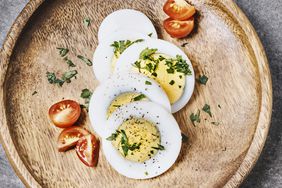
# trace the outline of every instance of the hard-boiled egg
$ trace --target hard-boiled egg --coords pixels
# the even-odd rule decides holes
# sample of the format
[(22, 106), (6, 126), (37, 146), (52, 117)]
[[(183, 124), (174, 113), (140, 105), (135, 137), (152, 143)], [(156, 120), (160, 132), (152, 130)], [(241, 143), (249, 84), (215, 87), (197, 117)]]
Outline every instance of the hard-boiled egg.
[(111, 76), (115, 66), (115, 64), (117, 60), (124, 50), (128, 47), (137, 43), (139, 43), (149, 38), (148, 36), (137, 32), (134, 32), (130, 30), (120, 30), (114, 33), (98, 45), (94, 53), (93, 58), (93, 68), (96, 78), (101, 82), (105, 81), (107, 79)]
[(130, 102), (142, 100), (142, 99), (146, 98), (151, 101), (160, 105), (169, 112), (171, 112), (171, 108), (169, 100), (166, 94), (162, 89), (158, 83), (152, 79), (148, 78), (148, 77), (138, 73), (126, 72), (121, 73), (123, 74), (115, 74), (109, 79), (100, 84), (96, 89), (93, 94), (90, 101), (89, 112), (90, 119), (93, 129), (102, 137), (108, 136), (109, 130), (106, 125), (107, 120), (111, 112), (125, 104)]
[(114, 169), (124, 176), (135, 179), (146, 179), (155, 177), (165, 172), (175, 163), (180, 151), (182, 142), (181, 139), (181, 132), (177, 123), (173, 116), (165, 109), (161, 106), (155, 103), (147, 101), (141, 101), (139, 102), (129, 103), (116, 110), (110, 117), (106, 125), (111, 128), (112, 134), (109, 134), (107, 139), (103, 139), (103, 151), (107, 160)]
[(132, 31), (132, 33), (136, 32), (141, 33), (144, 35), (149, 35), (154, 38), (157, 38), (157, 33), (152, 23), (148, 17), (146, 15), (139, 11), (131, 9), (123, 9), (115, 11), (107, 16), (102, 22), (99, 28), (98, 35), (98, 39), (99, 43), (104, 41), (111, 36), (116, 32), (120, 30), (125, 30)]
[(194, 89), (195, 79), (194, 73), (192, 65), (190, 61), (184, 52), (176, 46), (166, 41), (158, 39), (148, 39), (148, 40), (130, 47), (125, 50), (117, 61), (115, 68), (115, 72), (120, 73), (124, 71), (128, 71), (139, 72), (144, 74), (157, 81), (162, 87), (165, 91), (169, 98), (172, 106), (172, 113), (176, 112), (183, 108), (187, 103), (191, 97)]

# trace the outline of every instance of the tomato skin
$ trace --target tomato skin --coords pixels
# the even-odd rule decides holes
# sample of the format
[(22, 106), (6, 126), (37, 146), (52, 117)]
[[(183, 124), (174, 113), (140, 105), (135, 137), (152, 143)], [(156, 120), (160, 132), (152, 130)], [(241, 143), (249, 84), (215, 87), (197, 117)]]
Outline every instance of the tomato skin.
[(85, 165), (89, 167), (93, 167), (97, 165), (99, 153), (99, 140), (97, 140), (95, 136), (91, 134), (84, 136), (81, 138), (79, 140), (77, 144), (75, 149), (78, 157)]
[(56, 126), (60, 128), (64, 128), (72, 126), (78, 119), (80, 117), (81, 109), (80, 105), (76, 102), (72, 100), (64, 100), (62, 101), (61, 101), (52, 105), (49, 110), (49, 117), (51, 120), (55, 125)]
[(57, 141), (58, 151), (60, 152), (64, 152), (76, 146), (76, 145), (80, 138), (89, 134), (91, 133), (87, 130), (83, 128), (76, 126), (71, 126), (73, 127), (66, 128), (61, 132), (59, 136)]
[(167, 18), (169, 19), (164, 20), (163, 24), (164, 28), (169, 35), (174, 38), (181, 38), (185, 37), (191, 33), (194, 27), (194, 19), (193, 17), (188, 20), (184, 21), (173, 20), (172, 18)]
[(163, 11), (170, 17), (176, 20), (180, 20), (180, 21), (189, 19), (190, 18), (196, 13), (196, 11), (195, 7), (189, 4), (184, 0), (169, 0), (164, 4), (163, 8)]

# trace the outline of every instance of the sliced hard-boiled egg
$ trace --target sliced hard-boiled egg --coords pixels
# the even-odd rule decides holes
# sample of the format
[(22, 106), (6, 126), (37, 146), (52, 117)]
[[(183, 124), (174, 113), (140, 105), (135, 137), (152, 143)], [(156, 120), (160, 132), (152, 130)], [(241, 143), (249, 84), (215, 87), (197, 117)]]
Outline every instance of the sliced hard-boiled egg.
[(124, 71), (128, 71), (139, 72), (144, 74), (155, 80), (160, 84), (167, 94), (171, 104), (173, 113), (177, 112), (185, 106), (191, 97), (194, 89), (195, 79), (193, 68), (191, 63), (185, 53), (176, 46), (166, 41), (158, 39), (149, 39), (141, 43), (133, 45), (128, 48), (123, 52), (119, 58), (116, 63), (115, 70), (116, 73), (120, 73)]
[(90, 101), (89, 112), (90, 119), (93, 129), (102, 137), (108, 136), (109, 132), (109, 128), (105, 125), (110, 114), (111, 113), (125, 104), (130, 102), (139, 101), (145, 98), (151, 101), (160, 105), (169, 112), (171, 112), (171, 108), (169, 100), (166, 94), (157, 82), (143, 75), (138, 73), (128, 72), (127, 73), (123, 72), (122, 74), (115, 74), (109, 79), (100, 84), (96, 89), (93, 94)]
[(135, 179), (146, 179), (155, 177), (167, 171), (175, 162), (179, 154), (181, 147), (181, 132), (175, 119), (168, 111), (161, 106), (155, 103), (147, 101), (140, 101), (127, 104), (116, 110), (110, 117), (106, 125), (111, 128), (112, 133), (105, 139), (103, 139), (103, 151), (107, 160), (114, 169), (124, 176)]
[(121, 30), (114, 33), (103, 42), (98, 45), (94, 53), (93, 58), (93, 68), (96, 78), (101, 82), (105, 81), (107, 79), (111, 76), (115, 66), (116, 61), (126, 48), (137, 43), (143, 42), (144, 40), (149, 38), (149, 36), (140, 33), (127, 30)]
[(98, 39), (99, 43), (104, 41), (115, 32), (119, 31), (120, 30), (125, 30), (132, 31), (132, 33), (136, 32), (141, 33), (145, 35), (149, 35), (154, 38), (157, 38), (157, 33), (152, 23), (148, 17), (146, 15), (139, 11), (131, 9), (122, 9), (114, 12), (108, 15), (102, 22), (99, 28), (98, 35)]

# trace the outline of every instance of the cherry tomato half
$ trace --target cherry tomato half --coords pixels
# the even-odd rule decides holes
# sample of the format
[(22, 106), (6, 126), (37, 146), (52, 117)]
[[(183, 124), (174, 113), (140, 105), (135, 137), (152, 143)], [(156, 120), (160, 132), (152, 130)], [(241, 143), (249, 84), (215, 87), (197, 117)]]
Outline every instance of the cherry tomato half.
[(89, 134), (79, 139), (79, 140), (76, 146), (76, 152), (80, 160), (86, 165), (90, 167), (93, 167), (97, 165), (99, 153), (99, 140), (97, 140), (95, 136), (91, 134)]
[(80, 138), (89, 134), (91, 133), (87, 130), (83, 128), (76, 126), (72, 126), (74, 127), (70, 127), (63, 130), (60, 134), (57, 141), (58, 150), (59, 152), (63, 152), (72, 148), (75, 147)]
[(64, 100), (52, 105), (49, 110), (49, 116), (51, 120), (57, 127), (64, 128), (72, 126), (78, 119), (80, 115), (81, 111), (80, 105), (76, 102), (72, 100)]
[(191, 33), (194, 27), (194, 19), (193, 17), (188, 20), (184, 21), (173, 20), (172, 18), (165, 19), (163, 24), (166, 31), (171, 37), (177, 38), (181, 38), (185, 37)]
[(196, 12), (196, 11), (195, 7), (189, 4), (184, 0), (168, 0), (165, 4), (163, 8), (164, 12), (170, 17), (176, 20), (186, 20), (193, 16)]

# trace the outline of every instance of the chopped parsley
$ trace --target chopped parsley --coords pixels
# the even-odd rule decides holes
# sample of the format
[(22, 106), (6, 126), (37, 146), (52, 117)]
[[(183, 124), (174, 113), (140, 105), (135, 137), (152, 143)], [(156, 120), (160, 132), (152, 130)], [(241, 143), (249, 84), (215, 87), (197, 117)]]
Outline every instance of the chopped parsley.
[(190, 69), (188, 64), (187, 64), (186, 60), (183, 59), (182, 56), (178, 55), (176, 55), (176, 59), (177, 61), (174, 66), (175, 66), (176, 71), (179, 72), (184, 73), (186, 75), (191, 75), (192, 73)]
[(148, 36), (151, 37), (152, 37), (152, 34), (154, 33), (149, 33)]
[(169, 83), (170, 85), (174, 85), (175, 81), (173, 80), (172, 79)]
[(69, 57), (65, 57), (64, 59), (69, 66), (70, 67), (76, 67), (76, 65), (69, 59), (67, 58)]
[(205, 104), (202, 109), (204, 112), (208, 113), (210, 117), (212, 117), (211, 108), (210, 110), (210, 105), (206, 104)]
[(147, 170), (145, 173), (146, 177), (148, 174)]
[(57, 85), (62, 86), (64, 83), (64, 81), (60, 79), (57, 78), (55, 74), (56, 73), (46, 72), (47, 79), (50, 84), (59, 84)]
[(151, 82), (146, 80), (145, 83), (147, 85), (152, 85), (152, 83)]
[(106, 139), (106, 140), (111, 141), (115, 141), (118, 136), (120, 133), (121, 132), (117, 130), (116, 132), (111, 134), (112, 135), (107, 138)]
[(184, 142), (188, 141), (188, 137), (183, 133), (181, 133), (182, 138), (182, 142)]
[(147, 98), (146, 97), (144, 94), (141, 94), (133, 98), (133, 101), (139, 101), (143, 99), (143, 98)]
[(75, 79), (78, 72), (75, 70), (70, 70), (72, 71), (68, 71), (63, 74), (62, 79), (64, 82), (70, 83), (72, 78), (74, 77)]
[(165, 150), (165, 147), (159, 144), (158, 145), (157, 147), (150, 147), (157, 150)]
[(198, 110), (196, 114), (192, 113), (190, 116), (190, 119), (193, 125), (195, 126), (195, 122), (201, 123), (200, 122), (200, 110)]
[(138, 68), (138, 71), (141, 72), (140, 69), (141, 71), (141, 62), (139, 61), (134, 61), (136, 62), (132, 65), (137, 68)]
[(135, 143), (131, 145), (128, 142), (128, 138), (124, 130), (121, 130), (121, 145), (123, 152), (124, 156), (127, 156), (128, 155), (128, 151), (130, 150), (132, 151), (140, 148), (141, 143)]
[(38, 93), (39, 92), (35, 91), (32, 93), (32, 96)]
[(114, 53), (116, 57), (117, 57), (125, 51), (125, 49), (126, 49), (130, 46), (135, 43), (141, 42), (145, 41), (142, 39), (138, 39), (134, 41), (126, 40), (114, 41), (114, 43), (109, 46), (115, 47), (114, 48)]
[(59, 53), (61, 57), (65, 57), (69, 51), (69, 49), (65, 48), (57, 48), (59, 51)]
[(208, 77), (205, 75), (201, 75), (203, 76), (198, 76), (200, 77), (196, 80), (201, 84), (206, 85), (207, 81), (208, 81)]
[(90, 27), (90, 22), (91, 22), (90, 18), (85, 18), (83, 21), (84, 25), (88, 27), (89, 25)]
[(146, 48), (143, 50), (142, 51), (140, 54), (139, 58), (143, 60), (151, 59), (151, 55), (155, 54), (156, 53), (158, 49), (155, 49), (151, 48), (151, 49), (147, 47), (148, 48)]
[(86, 88), (82, 90), (81, 93), (80, 97), (84, 99), (84, 103), (86, 104), (83, 105), (86, 109), (88, 111), (90, 99), (92, 95), (92, 92), (88, 89)]
[(187, 41), (185, 44), (184, 42), (181, 46), (181, 47), (185, 47), (188, 43)]
[(113, 105), (113, 107), (114, 107), (118, 108), (122, 106), (120, 105)]
[(85, 57), (80, 55), (76, 55), (78, 56), (76, 57), (80, 59), (89, 66), (92, 66), (92, 61)]
[(218, 106), (221, 110), (221, 105), (218, 104)]
[(221, 123), (218, 122), (211, 122), (212, 124), (217, 126)]

